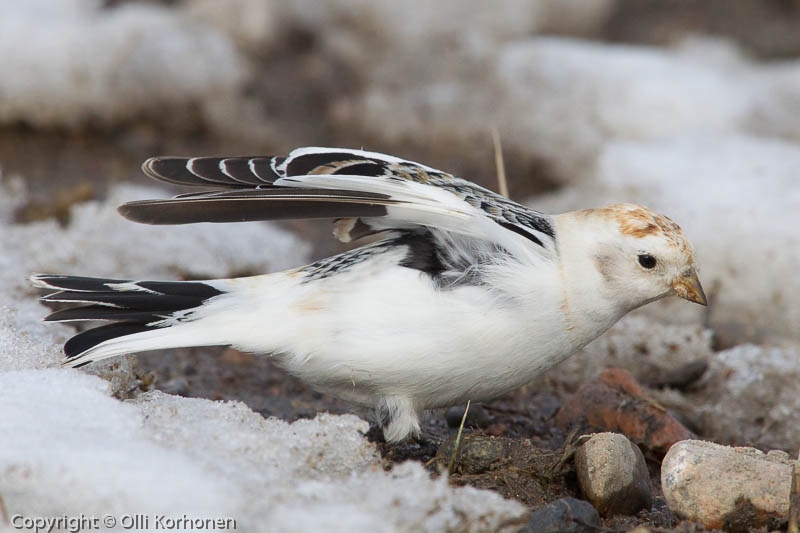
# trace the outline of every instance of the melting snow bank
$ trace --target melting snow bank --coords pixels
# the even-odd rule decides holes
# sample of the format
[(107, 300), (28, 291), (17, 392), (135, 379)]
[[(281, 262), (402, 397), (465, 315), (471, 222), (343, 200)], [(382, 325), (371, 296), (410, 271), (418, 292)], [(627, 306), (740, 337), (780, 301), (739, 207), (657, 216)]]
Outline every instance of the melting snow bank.
[(18, 73), (0, 78), (0, 91), (5, 96), (0, 103), (0, 123), (24, 122), (39, 127), (77, 127), (88, 123), (111, 124), (168, 109), (172, 118), (180, 115), (175, 110), (197, 104), (203, 116), (214, 115), (216, 107), (226, 107), (237, 93), (245, 74), (241, 58), (230, 39), (210, 26), (187, 18), (178, 12), (154, 5), (129, 4), (113, 8), (105, 8), (100, 0), (64, 0), (57, 2), (38, 0), (27, 2), (4, 3), (0, 20), (0, 57), (6, 73)]
[(527, 510), (522, 505), (486, 491), (449, 488), (446, 479), (432, 480), (420, 464), (408, 463), (384, 473), (376, 448), (363, 437), (369, 425), (356, 417), (323, 415), (291, 424), (262, 417), (241, 404), (175, 397), (158, 392), (146, 393), (134, 401), (121, 402), (110, 397), (108, 383), (78, 371), (50, 369), (0, 373), (0, 403), (5, 407), (0, 423), (3, 444), (0, 448), (0, 490), (7, 509), (22, 516), (112, 516), (119, 522), (135, 515), (149, 518), (151, 528), (158, 517), (198, 519), (232, 518), (238, 530), (290, 531), (316, 529), (333, 530), (481, 531), (499, 529), (504, 523), (522, 525)]

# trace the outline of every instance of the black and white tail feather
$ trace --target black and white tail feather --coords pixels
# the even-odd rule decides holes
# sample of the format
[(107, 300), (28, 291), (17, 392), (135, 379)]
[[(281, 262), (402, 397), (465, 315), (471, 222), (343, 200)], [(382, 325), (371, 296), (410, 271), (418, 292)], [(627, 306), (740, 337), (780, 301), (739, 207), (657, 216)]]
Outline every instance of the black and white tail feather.
[[(503, 256), (521, 262), (552, 261), (556, 254), (555, 237), (550, 218), (474, 184), (421, 164), (374, 152), (332, 148), (298, 148), (285, 157), (159, 157), (146, 160), (142, 171), (157, 180), (185, 186), (201, 187), (205, 190), (171, 198), (129, 202), (118, 209), (129, 220), (150, 224), (176, 224), (310, 218), (334, 218), (334, 235), (346, 243), (371, 234), (386, 233), (383, 241), (301, 269), (311, 280), (321, 272), (329, 274), (394, 247), (408, 250), (399, 264), (439, 278), (443, 287), (456, 283), (480, 283), (479, 267), (501, 251)], [(80, 366), (102, 359), (130, 352), (187, 346), (227, 344), (227, 339), (209, 337), (174, 326), (192, 321), (194, 314), (209, 301), (226, 293), (219, 282), (163, 282), (114, 280), (68, 276), (36, 275), (31, 278), (34, 286), (58, 291), (43, 297), (42, 301), (79, 305), (51, 313), (46, 321), (105, 321), (110, 323), (77, 334), (65, 344), (66, 366)]]
[[(210, 299), (224, 293), (205, 282), (170, 282), (136, 281), (57, 275), (35, 274), (30, 279), (35, 287), (57, 291), (40, 298), (44, 303), (71, 304), (77, 305), (56, 311), (45, 317), (45, 321), (57, 322), (102, 321), (111, 323), (89, 329), (74, 336), (65, 343), (64, 350), (66, 359), (62, 366), (79, 367), (104, 358), (119, 355), (113, 351), (114, 346), (135, 335), (146, 338), (150, 341), (161, 341), (158, 335), (151, 334), (178, 322), (189, 319), (191, 312)], [(134, 351), (131, 345), (123, 345), (124, 351)], [(107, 356), (96, 348), (106, 348)], [(152, 348), (165, 347), (157, 345)]]

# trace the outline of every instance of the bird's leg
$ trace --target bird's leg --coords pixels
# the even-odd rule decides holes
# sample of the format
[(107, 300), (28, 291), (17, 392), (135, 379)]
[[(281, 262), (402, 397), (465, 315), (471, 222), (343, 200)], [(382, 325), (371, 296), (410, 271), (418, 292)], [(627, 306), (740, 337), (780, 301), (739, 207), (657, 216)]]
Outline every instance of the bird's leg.
[(400, 442), (408, 437), (417, 438), (420, 434), (419, 415), (410, 398), (397, 396), (386, 396), (381, 398), (376, 408), (378, 420), (383, 429), (384, 436), (387, 442)]

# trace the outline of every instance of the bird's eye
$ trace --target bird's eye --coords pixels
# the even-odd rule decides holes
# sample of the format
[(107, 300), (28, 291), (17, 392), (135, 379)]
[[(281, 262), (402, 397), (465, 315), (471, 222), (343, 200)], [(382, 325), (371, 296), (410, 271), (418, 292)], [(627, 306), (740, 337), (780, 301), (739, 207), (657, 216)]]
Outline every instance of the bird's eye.
[(657, 262), (656, 258), (649, 254), (639, 254), (638, 257), (638, 261), (641, 266), (646, 269), (651, 269), (655, 267)]

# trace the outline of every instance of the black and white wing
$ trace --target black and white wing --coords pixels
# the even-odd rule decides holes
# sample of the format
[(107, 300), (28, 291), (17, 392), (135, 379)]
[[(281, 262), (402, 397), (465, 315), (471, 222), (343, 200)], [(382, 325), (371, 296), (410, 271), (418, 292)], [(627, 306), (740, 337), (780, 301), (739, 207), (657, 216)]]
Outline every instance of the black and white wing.
[(151, 224), (180, 224), (200, 222), (224, 222), (297, 218), (337, 218), (335, 235), (346, 242), (368, 234), (388, 230), (413, 230), (421, 227), (477, 239), (488, 240), (508, 249), (519, 247), (521, 236), (527, 247), (545, 255), (555, 254), (554, 230), (549, 217), (518, 204), (475, 184), (421, 164), (374, 152), (333, 148), (298, 148), (285, 157), (211, 157), (193, 158), (159, 157), (144, 162), (143, 171), (155, 179), (181, 185), (207, 187), (209, 191), (180, 195), (171, 199), (136, 201), (120, 206), (121, 214), (134, 221)]

